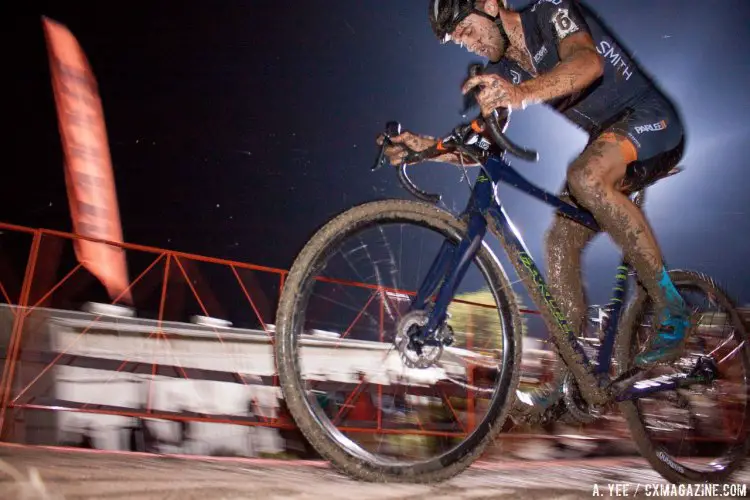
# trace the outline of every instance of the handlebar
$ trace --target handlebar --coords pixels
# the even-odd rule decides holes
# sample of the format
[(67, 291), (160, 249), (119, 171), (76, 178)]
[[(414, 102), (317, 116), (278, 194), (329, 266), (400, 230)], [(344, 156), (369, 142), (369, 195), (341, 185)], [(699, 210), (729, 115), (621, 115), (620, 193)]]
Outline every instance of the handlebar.
[(489, 127), (490, 134), (497, 146), (511, 154), (523, 160), (535, 162), (539, 160), (538, 152), (533, 150), (524, 148), (513, 143), (502, 131), (500, 124), (500, 118), (497, 110), (493, 110), (490, 120), (485, 120), (485, 124)]
[[(506, 120), (509, 116), (509, 112), (506, 108), (502, 110), (503, 115), (501, 118), (499, 110), (495, 109), (491, 114), (490, 119), (483, 121), (489, 129), (491, 137), (498, 147), (505, 151), (526, 161), (538, 161), (538, 152), (520, 147), (508, 139), (503, 132), (500, 124), (502, 120)], [(469, 76), (473, 77), (481, 74), (483, 70), (481, 65), (477, 64), (472, 64), (469, 68)], [(474, 89), (472, 93), (473, 98), (477, 91)]]
[(413, 196), (426, 202), (436, 204), (443, 198), (440, 194), (425, 192), (427, 191), (422, 190), (411, 181), (406, 173), (406, 163), (403, 163), (399, 169), (399, 179), (401, 183)]
[[(480, 117), (473, 121), (471, 126), (457, 127), (451, 134), (438, 141), (436, 145), (419, 152), (411, 149), (404, 144), (398, 144), (407, 154), (398, 170), (399, 180), (404, 188), (415, 197), (429, 203), (437, 203), (442, 199), (441, 195), (427, 192), (421, 189), (413, 183), (406, 173), (406, 166), (426, 160), (451, 151), (467, 152), (462, 143), (464, 139), (464, 131), (472, 129), (476, 126), (489, 130), (490, 136), (497, 147), (506, 152), (526, 161), (538, 161), (539, 157), (538, 152), (516, 145), (504, 134), (500, 123), (509, 117), (508, 110), (504, 109), (499, 111), (495, 109), (486, 119)], [(396, 145), (390, 138), (401, 134), (401, 126), (397, 121), (387, 122), (383, 136), (383, 142), (376, 162), (370, 171), (377, 171), (389, 162), (385, 154), (385, 148), (389, 145)], [(470, 76), (478, 75), (481, 71), (481, 65), (471, 65), (469, 72)], [(455, 146), (451, 150), (450, 145)]]
[[(399, 168), (398, 172), (399, 180), (404, 188), (417, 198), (428, 203), (437, 203), (442, 199), (441, 195), (427, 192), (419, 188), (408, 176), (406, 172), (406, 168), (407, 164), (422, 161), (434, 155), (433, 148), (429, 148), (421, 152), (413, 151), (405, 145), (401, 145), (407, 152), (407, 156)], [(385, 149), (387, 145), (394, 144), (390, 138), (401, 134), (401, 125), (397, 122), (393, 121), (386, 124), (383, 143), (377, 161), (370, 171), (375, 171), (386, 165), (388, 161), (385, 155)]]

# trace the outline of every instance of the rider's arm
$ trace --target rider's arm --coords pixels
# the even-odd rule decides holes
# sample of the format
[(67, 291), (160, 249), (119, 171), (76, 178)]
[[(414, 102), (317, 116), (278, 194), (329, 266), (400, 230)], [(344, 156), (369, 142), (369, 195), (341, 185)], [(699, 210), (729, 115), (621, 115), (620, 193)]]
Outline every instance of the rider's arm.
[[(399, 146), (402, 144), (414, 151), (422, 151), (437, 145), (438, 141), (436, 138), (424, 135), (419, 135), (406, 131), (401, 134), (390, 138), (394, 145), (385, 147), (385, 154), (392, 165), (400, 165), (404, 158), (406, 151)], [(429, 161), (440, 162), (469, 167), (479, 165), (464, 155), (463, 162), (458, 153), (450, 152), (446, 151), (445, 153), (436, 155), (430, 155)], [(377, 144), (382, 145), (382, 136), (379, 136)]]
[(470, 167), (479, 166), (480, 164), (474, 161), (469, 157), (463, 154), (463, 160), (458, 153), (451, 152), (435, 157), (433, 157), (430, 161), (440, 162), (460, 166)]
[[(494, 63), (490, 63), (484, 68), (483, 73), (488, 74), (495, 74), (503, 78), (514, 85), (519, 85), (523, 82), (530, 80), (533, 77), (515, 61), (509, 58), (505, 57), (499, 61)], [(458, 153), (448, 153), (432, 159), (435, 161), (447, 163), (462, 166), (462, 160)], [(479, 165), (479, 163), (473, 162), (469, 157), (463, 156), (463, 166), (469, 167)], [(493, 139), (489, 131), (486, 129), (479, 133), (492, 144)], [(500, 123), (500, 128), (504, 129), (506, 117)]]
[[(532, 75), (525, 70), (514, 60), (507, 58), (503, 58), (495, 63), (490, 63), (484, 68), (484, 73), (496, 74), (515, 85), (519, 85), (531, 79)], [(392, 138), (393, 142), (397, 143), (404, 143), (412, 149), (418, 151), (423, 150), (436, 144), (438, 140), (429, 136), (418, 136), (409, 132), (406, 132), (400, 136)], [(432, 157), (430, 161), (452, 164), (454, 165), (470, 167), (479, 165), (470, 158), (464, 155), (462, 160), (458, 153), (451, 152), (447, 152), (441, 155)], [(396, 158), (395, 164), (399, 164), (400, 160), (398, 148), (386, 147), (386, 155), (390, 158)], [(486, 130), (481, 133), (489, 142), (493, 142), (490, 132)], [(504, 121), (500, 123), (501, 128), (505, 127)]]
[(597, 51), (585, 20), (573, 2), (566, 0), (562, 0), (556, 4), (547, 1), (539, 5), (539, 28), (556, 42), (560, 61), (554, 69), (535, 78), (522, 83), (520, 87), (529, 102), (545, 102), (577, 92), (585, 89), (602, 75), (604, 68), (604, 61)]

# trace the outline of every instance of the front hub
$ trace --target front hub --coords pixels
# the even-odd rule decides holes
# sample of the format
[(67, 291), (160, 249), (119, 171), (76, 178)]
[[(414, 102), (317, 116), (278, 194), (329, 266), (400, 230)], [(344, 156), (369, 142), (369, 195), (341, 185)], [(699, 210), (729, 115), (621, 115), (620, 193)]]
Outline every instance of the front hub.
[(428, 322), (428, 314), (420, 309), (408, 313), (401, 318), (397, 325), (394, 343), (404, 364), (410, 368), (425, 369), (435, 365), (443, 352), (443, 341), (423, 335), (423, 330)]

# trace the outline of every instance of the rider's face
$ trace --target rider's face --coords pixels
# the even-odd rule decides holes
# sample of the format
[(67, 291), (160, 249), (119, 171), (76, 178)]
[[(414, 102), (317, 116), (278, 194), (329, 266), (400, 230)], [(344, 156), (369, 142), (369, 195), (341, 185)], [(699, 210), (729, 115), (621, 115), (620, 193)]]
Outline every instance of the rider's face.
[(465, 48), (470, 52), (489, 59), (494, 62), (498, 61), (502, 56), (504, 52), (504, 41), (501, 35), (501, 31), (492, 20), (476, 14), (471, 14), (459, 24), (451, 35), (451, 40), (455, 43)]

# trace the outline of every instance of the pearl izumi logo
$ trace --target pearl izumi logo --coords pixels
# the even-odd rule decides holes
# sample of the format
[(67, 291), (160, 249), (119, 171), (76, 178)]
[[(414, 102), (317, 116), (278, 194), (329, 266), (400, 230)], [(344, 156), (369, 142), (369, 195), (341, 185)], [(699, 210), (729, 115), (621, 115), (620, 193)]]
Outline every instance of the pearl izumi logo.
[(635, 132), (639, 134), (646, 132), (654, 132), (663, 130), (667, 128), (666, 120), (662, 120), (657, 123), (634, 127)]

